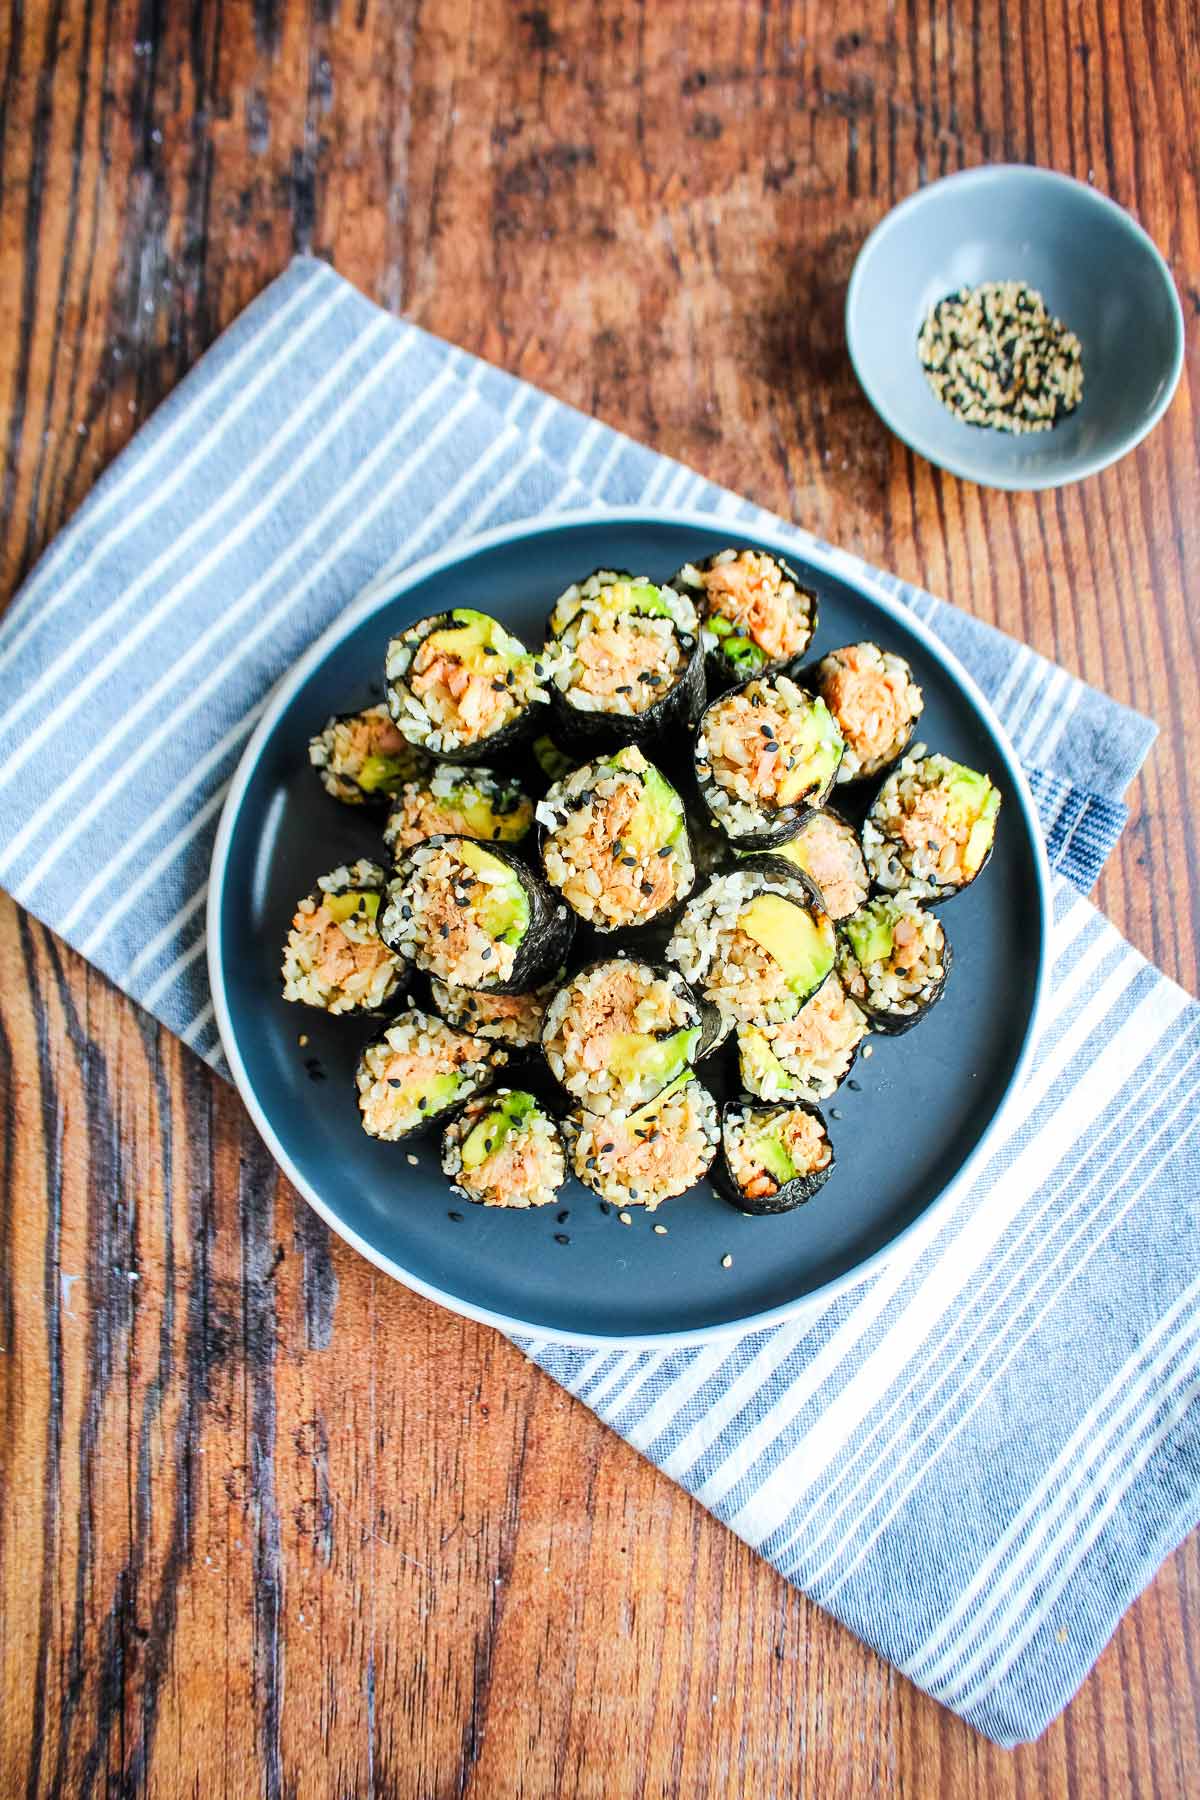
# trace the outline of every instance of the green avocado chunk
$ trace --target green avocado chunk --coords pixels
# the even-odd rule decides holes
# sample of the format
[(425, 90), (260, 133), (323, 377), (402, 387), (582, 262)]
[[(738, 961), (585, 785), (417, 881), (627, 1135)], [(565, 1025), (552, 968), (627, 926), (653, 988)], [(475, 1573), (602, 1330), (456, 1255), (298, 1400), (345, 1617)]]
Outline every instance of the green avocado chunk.
[(431, 1117), (443, 1110), (457, 1098), (461, 1087), (460, 1078), (455, 1074), (442, 1074), (433, 1076), (423, 1084), (412, 1089), (405, 1097), (410, 1105), (426, 1117)]
[(640, 776), (642, 791), (624, 835), (628, 851), (646, 858), (675, 843), (684, 829), (684, 807), (674, 787), (634, 747), (618, 752), (606, 765), (615, 770), (628, 770)]
[(656, 1039), (645, 1033), (627, 1033), (614, 1035), (608, 1066), (616, 1079), (623, 1087), (646, 1082), (668, 1084), (676, 1080), (690, 1063), (701, 1035), (699, 1026), (679, 1029), (663, 1039)]
[(858, 963), (864, 968), (874, 963), (887, 961), (892, 952), (896, 911), (887, 901), (881, 901), (864, 906), (845, 923), (844, 929)]
[(373, 920), (378, 912), (381, 895), (375, 891), (356, 890), (340, 894), (325, 895), (324, 900), (325, 911), (338, 923), (344, 922), (359, 912)]
[(778, 1135), (778, 1127), (765, 1130), (754, 1142), (753, 1153), (766, 1173), (782, 1185), (794, 1179), (796, 1170)]
[(520, 943), (528, 929), (530, 916), (529, 903), (516, 872), (501, 859), (471, 840), (462, 840), (457, 845), (457, 852), (463, 862), (486, 881), (486, 894), (480, 903), (478, 911), (479, 921), (485, 931), (495, 940), (515, 945)]
[(432, 650), (454, 656), (466, 667), (477, 669), (485, 663), (509, 666), (523, 655), (523, 648), (519, 641), (509, 636), (498, 623), (487, 615), (474, 609), (461, 608), (453, 610), (450, 616), (454, 623), (431, 632), (424, 641)]
[(961, 764), (953, 763), (944, 778), (952, 817), (958, 825), (969, 822), (969, 834), (962, 853), (962, 864), (970, 875), (976, 873), (981, 865), (993, 839), (1000, 802), (1000, 793), (988, 776)]
[(779, 1094), (785, 1094), (795, 1088), (796, 1081), (774, 1054), (764, 1033), (755, 1026), (739, 1026), (737, 1037), (741, 1082), (748, 1092), (761, 1096), (769, 1078), (773, 1078)]
[(464, 1141), (462, 1148), (462, 1165), (464, 1170), (472, 1171), (480, 1167), (487, 1158), (501, 1148), (511, 1134), (537, 1108), (533, 1095), (523, 1091), (515, 1091), (504, 1096), (473, 1128)]
[(739, 914), (737, 923), (783, 970), (790, 990), (799, 997), (814, 992), (833, 967), (836, 940), (831, 922), (779, 894), (765, 892), (755, 897)]

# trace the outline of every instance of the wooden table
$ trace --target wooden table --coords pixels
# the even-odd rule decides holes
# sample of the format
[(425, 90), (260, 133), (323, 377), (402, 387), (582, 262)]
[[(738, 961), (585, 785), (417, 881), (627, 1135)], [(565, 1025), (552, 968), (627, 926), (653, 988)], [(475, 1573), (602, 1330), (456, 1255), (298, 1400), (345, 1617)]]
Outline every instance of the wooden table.
[[(1156, 718), (1163, 729), (1098, 899), (1141, 949), (1194, 989), (1200, 886), (1194, 814), (1200, 753), (1196, 571), (1200, 568), (1198, 11), (1189, 0), (1023, 0), (1011, 6), (592, 4), (256, 0), (255, 5), (14, 0), (4, 29), (0, 401), (5, 436), (2, 588), (9, 594), (103, 468), (197, 356), (297, 248), (314, 248), (381, 302), (991, 620)], [(1034, 1748), (998, 1753), (858, 1645), (502, 1341), (409, 1295), (341, 1246), (274, 1173), (234, 1094), (7, 901), (0, 915), (5, 1194), (0, 1279), (4, 1485), (0, 1549), (4, 1691), (0, 1791), (7, 1795), (585, 1796), (1178, 1795), (1200, 1791), (1200, 1554), (1193, 1540), (1154, 1579), (1070, 1710)], [(1000, 158), (1036, 160), (1093, 181), (1140, 217), (1169, 258), (1189, 314), (1189, 364), (1165, 423), (1121, 467), (1062, 494), (1019, 498), (963, 485), (910, 456), (869, 411), (848, 368), (840, 317), (856, 246), (889, 205), (942, 172)]]

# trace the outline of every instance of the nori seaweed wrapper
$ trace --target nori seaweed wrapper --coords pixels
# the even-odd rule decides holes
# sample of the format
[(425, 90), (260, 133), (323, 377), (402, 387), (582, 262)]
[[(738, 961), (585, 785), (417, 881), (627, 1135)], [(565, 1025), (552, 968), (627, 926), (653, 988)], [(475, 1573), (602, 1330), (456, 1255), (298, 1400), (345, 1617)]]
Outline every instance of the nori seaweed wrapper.
[[(828, 1180), (835, 1166), (833, 1146), (823, 1115), (815, 1104), (805, 1101), (767, 1102), (756, 1100), (742, 1100), (728, 1103), (722, 1108), (720, 1145), (710, 1173), (710, 1180), (716, 1192), (741, 1212), (754, 1216), (767, 1216), (792, 1210), (810, 1200)], [(774, 1194), (752, 1198), (746, 1196), (733, 1173), (728, 1156), (726, 1138), (727, 1120), (731, 1125), (734, 1116), (751, 1108), (755, 1111), (784, 1114), (799, 1110), (808, 1113), (819, 1122), (823, 1136), (830, 1149), (830, 1158), (823, 1168), (809, 1175), (797, 1177), (780, 1185)]]
[[(415, 622), (390, 640), (385, 653), (385, 697), (390, 712), (399, 729), (415, 722), (404, 706), (404, 696), (409, 693), (408, 680), (411, 664), (421, 643), (436, 630), (451, 629), (464, 622), (463, 615), (473, 613), (476, 609), (452, 608)], [(529, 701), (517, 717), (469, 745), (431, 748), (426, 740), (420, 743), (433, 760), (459, 764), (486, 763), (526, 742), (543, 726), (549, 715), (549, 708), (545, 701)], [(402, 673), (389, 673), (400, 645), (413, 645), (413, 655)], [(479, 614), (504, 633), (506, 637), (520, 643), (507, 629), (489, 615)], [(528, 652), (522, 643), (521, 650), (536, 665), (545, 666), (538, 651)]]
[(604, 749), (632, 743), (648, 750), (661, 735), (679, 732), (690, 737), (706, 704), (703, 652), (699, 637), (671, 628), (686, 658), (674, 682), (645, 711), (624, 714), (581, 709), (571, 704), (554, 680), (550, 685), (555, 734), (566, 752), (586, 758)]
[(439, 847), (465, 844), (504, 863), (516, 875), (528, 904), (529, 918), (520, 940), (510, 975), (503, 980), (469, 983), (476, 991), (498, 994), (518, 994), (537, 987), (546, 976), (566, 962), (574, 932), (574, 918), (566, 904), (512, 846), (497, 842), (484, 843), (460, 836), (438, 836), (424, 841), (406, 853), (386, 891), (386, 903), (380, 914), (379, 930), (384, 942), (429, 974), (421, 949), (407, 936), (401, 908), (410, 903), (409, 888), (422, 854)]
[[(819, 594), (812, 586), (802, 580), (794, 568), (777, 553), (754, 545), (741, 543), (728, 546), (740, 552), (750, 550), (773, 561), (788, 580), (810, 600), (808, 635), (800, 648), (786, 657), (768, 658), (759, 645), (755, 647), (764, 659), (759, 666), (750, 667), (731, 659), (719, 642), (705, 650), (708, 695), (710, 700), (751, 677), (791, 671), (807, 653), (816, 635), (819, 623)], [(670, 580), (668, 585), (692, 599), (700, 616), (701, 630), (710, 637), (715, 636), (708, 622), (711, 615), (706, 609), (707, 588), (688, 578), (688, 571), (693, 569), (702, 574), (711, 570), (724, 552), (716, 552), (697, 563), (684, 565)]]

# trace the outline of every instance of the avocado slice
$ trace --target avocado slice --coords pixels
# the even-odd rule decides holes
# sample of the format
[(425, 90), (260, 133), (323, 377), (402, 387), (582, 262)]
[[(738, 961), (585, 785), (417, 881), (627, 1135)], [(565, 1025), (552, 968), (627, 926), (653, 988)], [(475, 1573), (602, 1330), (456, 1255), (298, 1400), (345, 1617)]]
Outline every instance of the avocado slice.
[(465, 783), (454, 794), (453, 803), (461, 813), (470, 831), (480, 839), (498, 841), (516, 841), (525, 836), (529, 825), (529, 815), (518, 806), (507, 812), (496, 812), (492, 797)]
[(895, 911), (887, 902), (876, 902), (862, 908), (845, 923), (844, 929), (858, 963), (864, 968), (874, 963), (887, 961), (892, 952), (894, 935)]
[(340, 894), (324, 895), (324, 908), (336, 922), (343, 923), (358, 912), (374, 920), (379, 910), (381, 896), (378, 892), (357, 890)]
[(776, 1128), (763, 1131), (753, 1144), (753, 1154), (760, 1162), (763, 1170), (782, 1186), (795, 1178), (796, 1171), (789, 1155), (781, 1142)]
[(794, 804), (808, 794), (824, 790), (835, 773), (844, 750), (844, 741), (823, 700), (815, 696), (803, 716), (798, 742), (793, 752), (795, 766), (787, 773), (779, 788), (779, 803), (783, 806)]
[(609, 760), (608, 767), (618, 770), (631, 770), (640, 776), (642, 793), (624, 834), (629, 850), (647, 857), (676, 842), (684, 827), (684, 808), (673, 786), (634, 748), (620, 752)]
[(458, 1074), (441, 1074), (431, 1076), (428, 1081), (407, 1091), (404, 1097), (412, 1108), (426, 1117), (432, 1117), (447, 1107), (458, 1097), (462, 1084)]
[(785, 1095), (796, 1087), (796, 1081), (774, 1054), (764, 1033), (757, 1026), (740, 1026), (738, 1032), (739, 1065), (741, 1081), (748, 1092), (761, 1096), (768, 1078), (773, 1076), (780, 1095)]
[(475, 669), (498, 660), (506, 666), (511, 666), (525, 654), (519, 641), (509, 636), (497, 622), (484, 613), (468, 608), (453, 609), (450, 615), (455, 624), (439, 628), (429, 634), (424, 641), (434, 651), (454, 656), (466, 667)]
[[(486, 891), (479, 905), (479, 921), (485, 931), (496, 940), (515, 945), (520, 943), (528, 929), (530, 917), (529, 902), (516, 872), (505, 862), (472, 840), (464, 839), (457, 844), (457, 853), (465, 864), (485, 880)], [(495, 879), (498, 871), (503, 879)]]
[(737, 923), (783, 970), (790, 990), (799, 997), (814, 992), (833, 967), (836, 941), (832, 924), (826, 917), (818, 915), (778, 894), (765, 892), (758, 895), (739, 913)]
[(368, 754), (363, 760), (355, 780), (359, 788), (368, 793), (373, 793), (382, 789), (393, 789), (402, 783), (405, 773), (405, 760), (399, 757), (376, 754)]
[(537, 1107), (533, 1095), (523, 1091), (516, 1091), (504, 1096), (473, 1128), (464, 1141), (462, 1148), (462, 1167), (468, 1171), (477, 1169), (489, 1156), (502, 1147), (509, 1136)]
[(665, 1086), (674, 1082), (689, 1066), (702, 1033), (699, 1026), (680, 1029), (663, 1038), (656, 1039), (645, 1033), (622, 1033), (614, 1035), (608, 1061), (609, 1069), (621, 1084), (626, 1086), (648, 1082), (660, 1083)]

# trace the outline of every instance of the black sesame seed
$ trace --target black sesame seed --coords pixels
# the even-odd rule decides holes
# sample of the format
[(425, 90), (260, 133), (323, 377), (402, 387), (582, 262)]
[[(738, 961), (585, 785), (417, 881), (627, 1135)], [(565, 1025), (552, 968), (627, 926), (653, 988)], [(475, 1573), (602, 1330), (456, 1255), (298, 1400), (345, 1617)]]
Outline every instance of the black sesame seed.
[(449, 1210), (447, 1214), (448, 1219), (454, 1222), (462, 1222), (463, 1216), (460, 1212), (453, 1210)]
[(639, 1191), (633, 1187), (629, 1187), (627, 1191), (630, 1199), (633, 1200), (637, 1200)]
[(490, 644), (486, 644), (483, 646), (484, 654), (493, 656), (498, 654), (496, 647)]
[(846, 1086), (852, 1091), (857, 1092), (861, 1091), (861, 1083), (854, 1079), (849, 1079)]
[(555, 1242), (561, 1245), (567, 1245), (570, 1241), (568, 1234), (562, 1233), (554, 1233)]
[(428, 1100), (426, 1096), (420, 1096), (418, 1099), (418, 1109), (422, 1111), (426, 1110), (428, 1105)]
[(773, 740), (765, 743), (762, 747), (762, 754), (771, 754), (778, 750), (779, 746), (777, 742)]
[(401, 907), (401, 917), (406, 920), (411, 920), (413, 916), (413, 911), (410, 905), (404, 904)]
[(659, 858), (666, 858), (672, 854), (672, 846), (668, 845), (664, 845), (658, 850), (657, 854)]
[(760, 725), (760, 730), (767, 739), (773, 739), (775, 735), (773, 729), (770, 725), (764, 723)]
[(609, 1204), (602, 1201), (599, 1204), (599, 1210), (603, 1215), (608, 1216), (610, 1212)]
[(642, 893), (648, 896), (654, 894), (654, 883), (644, 878), (640, 885)]
[(569, 1209), (564, 1209), (556, 1215), (558, 1223), (565, 1223), (569, 1216)]
[(620, 858), (623, 852), (623, 845), (620, 839), (613, 841), (612, 848), (612, 856), (615, 858)]
[(636, 867), (637, 858), (631, 855), (624, 855), (620, 860), (624, 866), (631, 867)]
[(615, 689), (615, 692), (621, 694), (630, 694), (634, 691), (632, 685), (628, 684), (622, 684)]
[(600, 1153), (603, 1154), (609, 1154), (615, 1149), (615, 1145), (612, 1141), (602, 1145)]
[(481, 959), (484, 963), (491, 959), (492, 953), (491, 946), (485, 947), (481, 953)]
[(398, 1078), (387, 1078), (387, 1084), (390, 1088), (398, 1090), (403, 1086), (402, 1080)]
[(542, 678), (545, 672), (544, 665), (536, 660), (533, 665), (535, 676)]

